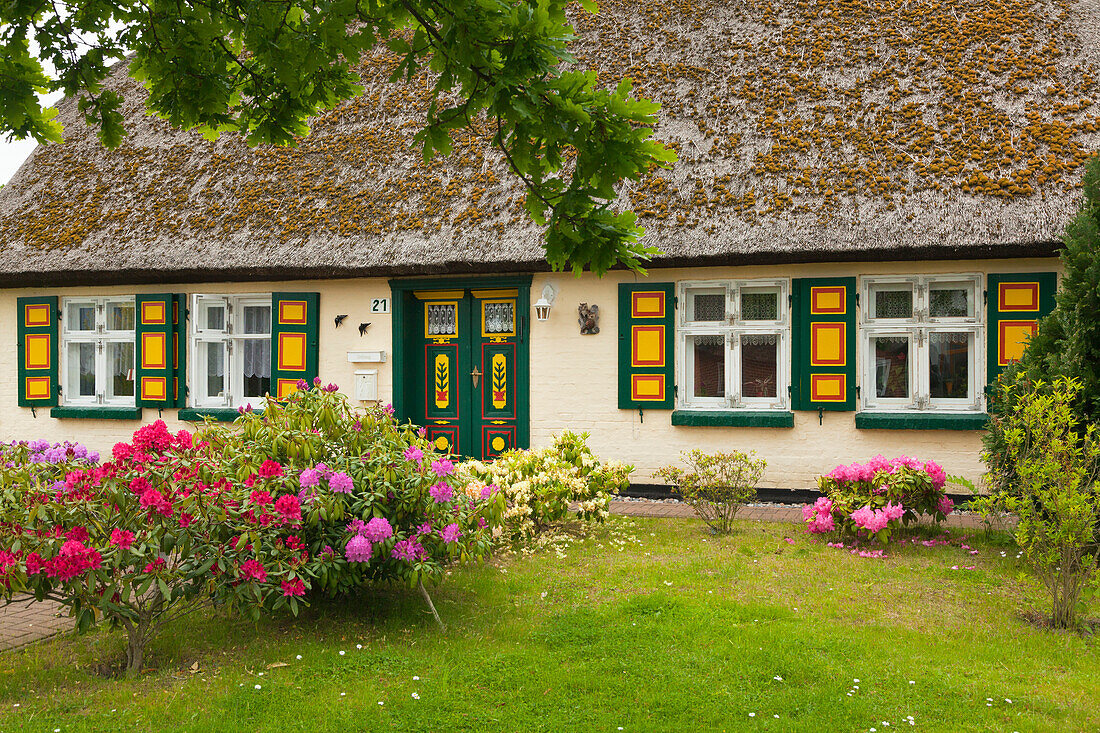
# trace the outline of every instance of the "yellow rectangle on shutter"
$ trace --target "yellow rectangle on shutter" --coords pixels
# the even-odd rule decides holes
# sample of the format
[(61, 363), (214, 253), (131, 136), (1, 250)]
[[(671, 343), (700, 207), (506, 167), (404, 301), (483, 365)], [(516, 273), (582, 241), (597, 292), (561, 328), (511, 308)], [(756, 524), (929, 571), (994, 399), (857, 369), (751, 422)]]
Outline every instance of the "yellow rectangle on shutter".
[(302, 333), (281, 333), (278, 337), (278, 369), (290, 371), (306, 371), (306, 335)]
[(25, 369), (32, 370), (51, 369), (51, 334), (26, 334), (25, 339)]

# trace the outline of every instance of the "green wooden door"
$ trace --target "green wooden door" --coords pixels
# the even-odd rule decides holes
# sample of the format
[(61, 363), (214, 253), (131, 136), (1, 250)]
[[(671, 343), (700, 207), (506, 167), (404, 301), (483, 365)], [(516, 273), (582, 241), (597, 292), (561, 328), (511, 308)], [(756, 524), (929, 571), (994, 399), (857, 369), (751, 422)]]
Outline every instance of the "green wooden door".
[(526, 399), (527, 373), (526, 346), (522, 337), (527, 323), (521, 314), (518, 288), (457, 288), (433, 290), (416, 290), (405, 300), (407, 341), (403, 361), (409, 362), (412, 382), (407, 391), (411, 403), (408, 417), (425, 426), (426, 436), (438, 450), (484, 460), (511, 449), (527, 446)]

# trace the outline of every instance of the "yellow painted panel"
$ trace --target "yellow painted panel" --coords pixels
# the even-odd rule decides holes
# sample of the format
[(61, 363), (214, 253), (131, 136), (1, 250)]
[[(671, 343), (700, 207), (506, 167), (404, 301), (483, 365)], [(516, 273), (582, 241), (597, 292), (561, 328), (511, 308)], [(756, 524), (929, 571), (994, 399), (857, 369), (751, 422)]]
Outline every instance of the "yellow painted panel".
[(999, 365), (1006, 365), (1021, 358), (1026, 348), (1028, 342), (1034, 333), (1035, 327), (1034, 322), (1002, 322), (1000, 332)]
[(49, 304), (29, 304), (25, 306), (24, 323), (25, 327), (46, 327), (51, 325), (51, 310)]
[(844, 323), (812, 323), (811, 328), (811, 364), (817, 366), (823, 365), (840, 366), (845, 365), (845, 335), (846, 327)]
[(296, 371), (306, 371), (306, 335), (301, 333), (280, 333), (278, 339), (278, 357), (277, 362), (279, 370)]
[(278, 308), (278, 322), (281, 324), (294, 324), (303, 325), (307, 323), (307, 305), (306, 301), (296, 300), (288, 300), (286, 301), (279, 301)]
[(664, 343), (665, 335), (663, 326), (632, 326), (632, 366), (650, 366), (657, 367), (664, 366)]
[(47, 369), (51, 368), (51, 336), (47, 334), (27, 334), (25, 338), (25, 366), (27, 370)]
[(27, 399), (46, 399), (51, 397), (51, 379), (48, 377), (28, 377), (25, 381), (25, 391)]
[(146, 369), (162, 369), (167, 367), (167, 334), (158, 332), (148, 332), (142, 334), (141, 347), (141, 368)]
[(164, 301), (146, 301), (141, 304), (141, 313), (140, 318), (143, 325), (167, 324), (167, 315)]

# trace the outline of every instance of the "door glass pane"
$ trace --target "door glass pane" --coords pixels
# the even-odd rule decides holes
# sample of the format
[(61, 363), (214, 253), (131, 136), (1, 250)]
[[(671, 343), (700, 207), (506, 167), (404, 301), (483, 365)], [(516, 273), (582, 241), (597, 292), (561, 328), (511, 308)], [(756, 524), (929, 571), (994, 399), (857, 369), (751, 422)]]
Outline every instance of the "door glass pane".
[[(134, 382), (133, 375), (135, 351), (133, 342), (108, 342), (107, 347), (107, 365), (108, 375), (107, 394), (108, 398), (117, 397), (134, 397)], [(131, 306), (131, 318), (134, 310)]]
[(777, 357), (778, 351), (778, 338), (776, 334), (747, 334), (741, 336), (741, 389), (743, 398), (773, 398), (777, 396), (778, 365)]
[(971, 335), (967, 333), (932, 333), (929, 337), (929, 358), (930, 394), (931, 398), (962, 399), (969, 399), (969, 369), (971, 341)]
[(741, 321), (773, 321), (778, 320), (778, 305), (779, 293), (775, 291), (763, 291), (741, 290)]
[(206, 397), (218, 397), (226, 391), (226, 353), (225, 344), (220, 342), (209, 342), (205, 344), (206, 354)]
[(489, 334), (511, 334), (514, 330), (514, 302), (483, 302), (483, 315), (485, 332)]
[(913, 304), (913, 296), (911, 288), (904, 289), (874, 289), (873, 294), (873, 318), (912, 318)]
[(67, 395), (75, 397), (95, 397), (95, 343), (69, 343), (67, 350), (67, 372), (66, 387)]
[(905, 336), (885, 336), (872, 339), (875, 358), (875, 395), (880, 398), (907, 398), (909, 394), (909, 339)]
[(710, 290), (708, 291), (689, 291), (689, 307), (688, 320), (695, 322), (720, 322), (726, 319), (726, 295), (724, 290)]
[(67, 319), (66, 323), (68, 331), (93, 331), (95, 328), (95, 308), (94, 304), (74, 304), (68, 304), (67, 311)]
[(958, 317), (962, 318), (973, 316), (970, 288), (956, 286), (950, 287), (937, 287), (933, 286), (930, 290), (929, 312), (931, 317), (937, 318)]
[(430, 304), (426, 305), (427, 313), (427, 336), (448, 335), (457, 335), (457, 303), (444, 303), (442, 304)]
[(107, 304), (107, 329), (118, 331), (130, 331), (134, 330), (135, 324), (135, 306), (133, 303), (119, 302), (111, 302)]
[(705, 398), (720, 398), (725, 396), (725, 370), (724, 337), (719, 335), (690, 336), (694, 367), (693, 384), (693, 396)]
[(244, 325), (244, 334), (270, 334), (271, 330), (271, 305), (253, 305), (243, 307)]
[(244, 398), (257, 398), (269, 393), (270, 388), (271, 343), (270, 339), (248, 339), (239, 341), (242, 346), (243, 382)]

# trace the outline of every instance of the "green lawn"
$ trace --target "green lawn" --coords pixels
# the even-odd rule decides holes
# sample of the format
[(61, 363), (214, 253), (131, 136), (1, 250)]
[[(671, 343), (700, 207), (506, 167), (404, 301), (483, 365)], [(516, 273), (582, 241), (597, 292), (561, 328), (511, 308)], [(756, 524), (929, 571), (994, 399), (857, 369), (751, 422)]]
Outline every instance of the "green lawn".
[(22, 651), (0, 654), (0, 731), (356, 731), (360, 730), (855, 731), (911, 729), (954, 731), (1095, 731), (1100, 728), (1100, 653), (1095, 639), (1037, 629), (1021, 617), (1043, 600), (1017, 564), (1014, 551), (991, 538), (967, 540), (981, 551), (975, 558), (956, 546), (891, 550), (887, 560), (863, 559), (812, 541), (795, 526), (740, 523), (738, 535), (710, 538), (696, 521), (617, 519), (585, 540), (458, 571), (432, 594), (450, 629), (437, 630), (416, 594), (397, 590), (256, 624), (210, 616), (179, 624), (155, 643), (148, 660), (157, 668), (137, 680), (108, 679), (98, 671), (122, 658), (122, 637), (107, 633), (53, 639)]

